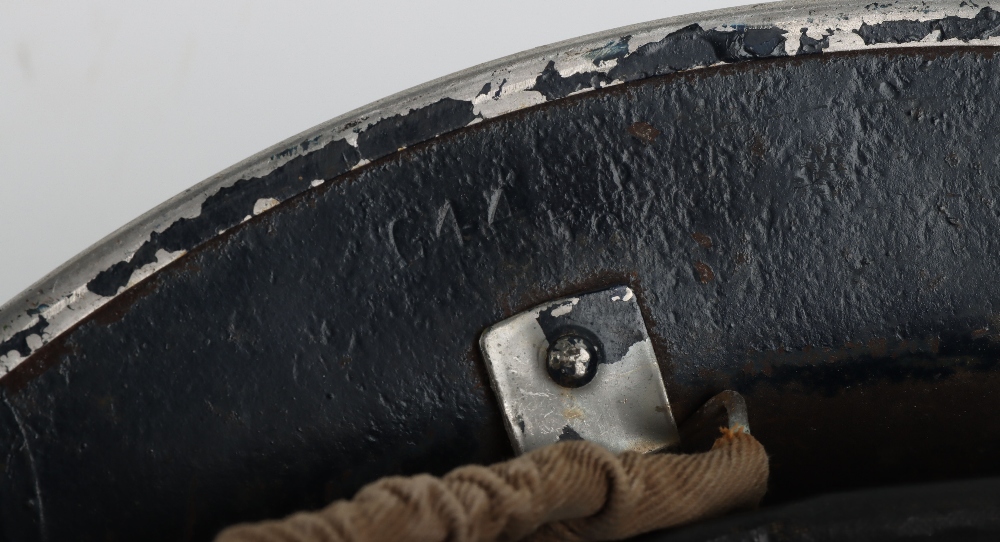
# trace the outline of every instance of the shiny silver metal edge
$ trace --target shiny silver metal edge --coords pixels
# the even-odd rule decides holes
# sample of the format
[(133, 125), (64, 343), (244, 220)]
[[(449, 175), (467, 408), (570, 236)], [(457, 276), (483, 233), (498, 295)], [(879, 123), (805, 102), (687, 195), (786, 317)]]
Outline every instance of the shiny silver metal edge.
[[(844, 1), (780, 2), (692, 14), (614, 29), (541, 47), (461, 71), (359, 108), (279, 143), (219, 173), (181, 193), (134, 220), (59, 267), (0, 307), (0, 378), (27, 359), (42, 346), (68, 330), (109, 301), (202, 243), (171, 252), (157, 251), (156, 260), (133, 271), (127, 283), (113, 295), (98, 295), (87, 286), (97, 275), (120, 262), (128, 262), (143, 244), (181, 219), (199, 217), (205, 200), (241, 180), (266, 175), (292, 160), (339, 141), (356, 147), (358, 135), (379, 121), (405, 115), (447, 98), (472, 103), (476, 117), (470, 125), (552, 100), (534, 88), (547, 68), (557, 70), (557, 77), (566, 78), (579, 73), (610, 73), (619, 59), (595, 62), (595, 52), (628, 35), (626, 58), (644, 45), (653, 43), (696, 23), (703, 29), (774, 28), (784, 30), (784, 57), (802, 53), (805, 42), (811, 44), (810, 54), (894, 47), (963, 46), (999, 46), (1000, 38), (992, 35), (948, 37), (941, 30), (927, 29), (926, 36), (910, 37), (901, 43), (891, 40), (864, 40), (858, 32), (863, 26), (896, 21), (932, 21), (947, 18), (973, 19), (992, 9), (989, 2), (943, 1), (848, 2)], [(246, 216), (258, 215), (280, 202), (263, 194)], [(626, 81), (610, 79), (601, 84), (599, 89)], [(352, 168), (362, 167), (372, 159), (362, 157)], [(219, 224), (218, 234), (237, 224)], [(487, 84), (497, 92), (482, 93)], [(593, 90), (585, 87), (571, 94)]]
[[(660, 370), (634, 292), (627, 286), (616, 287), (546, 302), (495, 324), (482, 333), (479, 344), (512, 446), (518, 455), (568, 438), (594, 441), (616, 454), (629, 450), (646, 454), (678, 444), (679, 435)], [(566, 388), (554, 381), (545, 368), (545, 359), (551, 345), (538, 319), (543, 312), (563, 318), (584, 306), (602, 301), (619, 307), (611, 311), (629, 313), (625, 320), (608, 319), (605, 323), (594, 322), (588, 329), (608, 345), (609, 331), (626, 322), (636, 334), (624, 350), (598, 367), (592, 381), (580, 387)]]

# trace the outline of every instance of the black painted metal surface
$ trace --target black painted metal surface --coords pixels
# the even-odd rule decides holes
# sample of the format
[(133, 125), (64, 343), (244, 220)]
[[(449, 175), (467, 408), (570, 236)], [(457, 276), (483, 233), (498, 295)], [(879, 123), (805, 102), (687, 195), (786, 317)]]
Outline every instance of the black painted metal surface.
[[(574, 310), (566, 311), (563, 305), (540, 311), (537, 322), (549, 343), (554, 344), (562, 337), (577, 338), (587, 345), (590, 357), (586, 376), (575, 381), (572, 377), (554, 370), (550, 365), (548, 371), (551, 378), (560, 385), (568, 387), (579, 387), (593, 379), (598, 365), (603, 363), (612, 364), (621, 362), (635, 343), (646, 340), (643, 330), (644, 323), (634, 307), (620, 300), (629, 293), (628, 288), (614, 288), (601, 292), (605, 295), (595, 295), (582, 298), (570, 306)], [(613, 295), (618, 297), (613, 301)]]
[(997, 194), (1000, 63), (991, 50), (884, 51), (763, 61), (641, 81), (566, 99), (480, 124), (370, 164), (236, 227), (115, 299), (72, 331), (46, 345), (2, 381), (0, 519), (5, 540), (205, 540), (228, 522), (278, 516), (349, 495), (361, 485), (385, 474), (445, 471), (462, 463), (503, 460), (511, 450), (475, 344), (484, 327), (540, 302), (597, 287), (626, 282), (638, 293), (678, 420), (723, 388), (745, 394), (754, 433), (772, 454), (771, 503), (834, 490), (999, 474), (999, 378)]
[(671, 532), (656, 533), (636, 538), (635, 542), (878, 542), (990, 542), (1000, 539), (1000, 480), (992, 478), (919, 486), (903, 486), (829, 495), (701, 523)]

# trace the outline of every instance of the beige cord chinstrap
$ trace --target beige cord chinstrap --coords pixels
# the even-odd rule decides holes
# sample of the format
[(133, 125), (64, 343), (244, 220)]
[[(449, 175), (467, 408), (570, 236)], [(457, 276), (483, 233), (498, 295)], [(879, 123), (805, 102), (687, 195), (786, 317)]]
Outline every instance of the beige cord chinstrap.
[(362, 488), (352, 500), (337, 501), (317, 512), (295, 514), (283, 520), (235, 526), (223, 531), (215, 542), (366, 542), (385, 541), (424, 542), (453, 541), (457, 542), (579, 540), (615, 540), (756, 506), (766, 491), (769, 468), (763, 445), (740, 429), (724, 431), (709, 452), (688, 455), (624, 453), (617, 457), (599, 445), (583, 441), (561, 442), (488, 467), (468, 466), (456, 469), (441, 478), (426, 475), (384, 478)]

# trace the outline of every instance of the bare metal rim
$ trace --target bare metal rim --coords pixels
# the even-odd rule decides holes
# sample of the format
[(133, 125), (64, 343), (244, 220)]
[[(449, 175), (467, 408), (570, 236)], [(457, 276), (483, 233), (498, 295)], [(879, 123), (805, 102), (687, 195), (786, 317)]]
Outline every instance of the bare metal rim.
[[(696, 24), (701, 29), (732, 33), (755, 29), (770, 29), (782, 34), (781, 48), (771, 56), (789, 56), (893, 47), (964, 46), (1000, 46), (1000, 28), (994, 28), (991, 3), (955, 0), (935, 1), (898, 1), (876, 4), (850, 0), (776, 2), (693, 14), (619, 28), (556, 43), (469, 68), (356, 109), (285, 140), (185, 190), (86, 249), (0, 307), (0, 378), (23, 362), (43, 345), (55, 339), (112, 299), (209, 239), (204, 239), (175, 251), (157, 250), (155, 260), (134, 269), (115, 293), (97, 293), (87, 286), (97, 276), (119, 264), (131, 262), (138, 250), (179, 221), (201, 216), (205, 201), (244, 180), (266, 176), (293, 160), (335, 144), (358, 147), (358, 137), (384, 119), (401, 118), (445, 100), (469, 105), (474, 114), (473, 124), (556, 99), (637, 79), (616, 76), (615, 67), (634, 55), (642, 54), (643, 47), (658, 44)], [(539, 90), (539, 82), (546, 75), (568, 82), (577, 74), (602, 76), (603, 82), (592, 87), (572, 88), (561, 96)], [(907, 22), (928, 23), (908, 26), (909, 35), (875, 39), (864, 29)], [(258, 215), (290, 197), (287, 190), (280, 195), (260, 193), (245, 216)], [(979, 26), (976, 34), (954, 35), (946, 24), (934, 26), (933, 21), (973, 21)], [(211, 225), (212, 235), (218, 235), (239, 224), (229, 221)], [(744, 60), (734, 59), (649, 74), (656, 75)], [(349, 169), (359, 168), (394, 151), (377, 156), (361, 156)], [(297, 192), (306, 191), (330, 179), (317, 179)], [(423, 139), (428, 141), (451, 130), (446, 130)]]

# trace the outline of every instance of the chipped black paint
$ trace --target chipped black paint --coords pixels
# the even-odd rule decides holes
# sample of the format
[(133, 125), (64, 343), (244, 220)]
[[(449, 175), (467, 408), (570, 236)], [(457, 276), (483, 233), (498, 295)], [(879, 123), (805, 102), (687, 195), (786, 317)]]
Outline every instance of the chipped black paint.
[[(198, 217), (180, 219), (161, 232), (151, 232), (149, 240), (140, 247), (129, 260), (119, 262), (101, 272), (87, 284), (89, 290), (101, 296), (113, 296), (126, 286), (135, 271), (146, 265), (157, 261), (156, 253), (160, 250), (171, 252), (191, 249), (217, 235), (219, 231), (235, 226), (251, 213), (257, 200), (263, 198), (287, 199), (308, 189), (314, 180), (329, 180), (348, 171), (362, 159), (377, 159), (401, 148), (465, 126), (477, 118), (470, 102), (442, 99), (432, 105), (376, 122), (358, 136), (358, 149), (343, 140), (337, 140), (321, 148), (295, 158), (267, 175), (238, 181), (206, 199)], [(305, 141), (301, 146), (304, 153), (311, 144)]]
[(560, 434), (557, 439), (558, 442), (571, 441), (580, 440), (584, 440), (571, 426), (567, 425), (563, 427), (563, 428)]
[(606, 74), (598, 72), (582, 72), (563, 77), (555, 67), (555, 62), (551, 60), (530, 89), (540, 92), (549, 100), (555, 100), (569, 95), (577, 91), (594, 88), (598, 88), (611, 81)]
[(811, 38), (807, 34), (808, 28), (801, 28), (800, 44), (796, 54), (801, 55), (821, 53), (829, 47), (829, 37), (833, 35), (833, 30), (829, 29), (824, 33), (820, 39)]
[(498, 100), (502, 94), (504, 85), (507, 83), (507, 79), (505, 77), (500, 83), (492, 98), (495, 100)]
[[(129, 260), (120, 262), (101, 272), (87, 284), (89, 290), (101, 296), (113, 296), (126, 286), (133, 273), (143, 266), (157, 261), (156, 253), (160, 250), (171, 252), (191, 249), (218, 235), (219, 231), (239, 224), (246, 216), (251, 214), (257, 200), (266, 197), (281, 200), (295, 195), (307, 189), (314, 179), (328, 180), (344, 173), (360, 160), (359, 152), (345, 141), (340, 140), (292, 160), (267, 175), (238, 181), (231, 186), (223, 188), (205, 200), (197, 217), (180, 219), (161, 232), (151, 232), (149, 240), (140, 247)], [(303, 151), (309, 147), (307, 142), (302, 144)]]
[(920, 41), (935, 32), (941, 32), (936, 41), (957, 39), (967, 42), (971, 40), (982, 40), (1000, 35), (1000, 12), (985, 6), (974, 18), (967, 18), (952, 16), (925, 21), (909, 20), (895, 20), (870, 25), (865, 23), (855, 32), (862, 38), (866, 45), (885, 43), (903, 43)]
[(363, 157), (369, 160), (387, 155), (398, 150), (434, 137), (466, 126), (478, 117), (471, 102), (444, 98), (432, 104), (412, 111), (404, 115), (398, 115), (381, 120), (360, 133), (358, 137), (358, 147)]
[[(375, 160), (409, 146), (466, 126), (478, 117), (471, 102), (444, 98), (432, 104), (378, 121), (360, 133), (356, 149), (343, 140), (337, 140), (320, 149), (298, 157), (267, 175), (241, 180), (209, 197), (204, 203), (199, 217), (179, 220), (162, 232), (152, 232), (149, 239), (127, 260), (121, 261), (98, 273), (86, 286), (90, 291), (105, 297), (113, 296), (126, 287), (135, 270), (157, 261), (156, 253), (160, 250), (171, 252), (193, 249), (223, 230), (233, 227), (251, 213), (255, 202), (262, 198), (274, 198), (281, 201), (308, 189), (312, 180), (328, 180), (347, 171), (361, 160)], [(551, 99), (561, 98), (579, 90), (598, 88), (614, 80), (630, 81), (719, 62), (731, 62), (784, 55), (784, 30), (776, 28), (756, 28), (738, 27), (728, 31), (704, 30), (699, 25), (691, 25), (628, 54), (628, 46), (631, 36), (625, 36), (589, 53), (595, 65), (615, 59), (619, 63), (607, 73), (587, 72), (561, 77), (551, 61), (537, 79), (533, 88)], [(502, 80), (492, 98), (498, 99), (507, 80)], [(486, 83), (478, 95), (485, 95), (492, 91), (492, 83)], [(314, 142), (301, 143), (301, 151), (306, 152)]]
[(633, 81), (722, 62), (730, 63), (753, 59), (785, 56), (785, 30), (775, 27), (762, 28), (736, 27), (731, 30), (705, 30), (699, 25), (693, 24), (667, 35), (661, 40), (640, 46), (634, 53), (620, 56), (616, 65), (607, 72), (582, 72), (563, 77), (559, 74), (554, 62), (550, 62), (531, 89), (541, 93), (549, 100), (560, 98), (581, 90), (600, 87), (614, 81)]
[(629, 43), (631, 39), (631, 35), (627, 35), (615, 40), (611, 41), (601, 47), (588, 52), (585, 57), (591, 59), (594, 65), (598, 66), (603, 62), (622, 58), (628, 55), (629, 51)]
[[(638, 296), (678, 422), (722, 388), (744, 387), (751, 425), (772, 456), (771, 499), (779, 501), (832, 490), (998, 474), (1000, 371), (997, 366), (1000, 247), (996, 214), (1000, 173), (1000, 130), (1000, 59), (994, 49), (889, 50), (764, 61), (621, 85), (490, 120), (371, 164), (318, 187), (203, 244), (43, 347), (1, 381), (6, 408), (0, 408), (0, 455), (10, 467), (0, 471), (0, 538), (41, 540), (28, 500), (42, 494), (49, 540), (208, 540), (226, 523), (275, 517), (344, 497), (378, 476), (434, 471), (509, 458), (507, 434), (475, 345), (484, 328), (541, 303), (628, 282)], [(657, 139), (643, 143), (628, 132), (636, 121), (664, 128)], [(712, 266), (715, 280), (702, 284), (692, 266), (696, 260)], [(37, 476), (25, 467), (35, 457)]]
[(757, 28), (739, 27), (726, 31), (702, 29), (699, 25), (694, 24), (668, 35), (659, 41), (641, 46), (634, 53), (623, 59), (609, 72), (611, 79), (629, 81), (722, 62), (732, 63), (746, 60), (786, 56), (784, 48), (786, 30), (777, 27)]
[(26, 312), (28, 316), (35, 316), (40, 314), (44, 311), (50, 308), (50, 306), (46, 304), (40, 304), (31, 309), (27, 310)]
[(632, 345), (645, 339), (645, 324), (629, 302), (620, 300), (627, 296), (628, 290), (626, 286), (617, 286), (610, 289), (581, 296), (576, 304), (567, 302), (539, 311), (537, 322), (551, 345), (560, 337), (568, 333), (577, 334), (587, 339), (597, 350), (598, 363), (614, 364), (622, 360)]
[(32, 350), (26, 341), (30, 336), (35, 335), (41, 337), (48, 326), (48, 323), (44, 317), (39, 315), (36, 323), (25, 329), (14, 334), (6, 341), (0, 343), (0, 355), (5, 355), (11, 351), (16, 351), (22, 356), (28, 356)]

